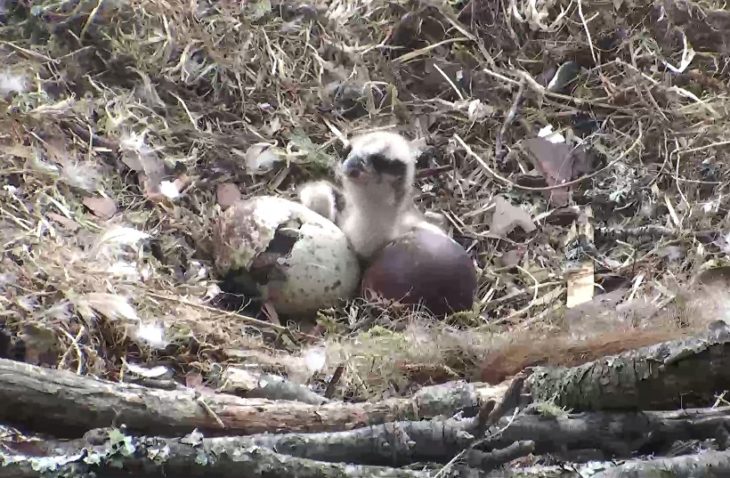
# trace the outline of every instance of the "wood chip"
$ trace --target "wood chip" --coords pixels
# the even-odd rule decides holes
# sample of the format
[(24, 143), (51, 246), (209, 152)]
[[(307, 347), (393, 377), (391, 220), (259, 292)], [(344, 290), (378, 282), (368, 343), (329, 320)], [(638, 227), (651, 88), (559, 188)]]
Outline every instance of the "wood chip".
[[(595, 282), (594, 279), (594, 264), (592, 260), (587, 259), (582, 261), (578, 267), (566, 273), (567, 285), (567, 300), (566, 305), (569, 309), (592, 300), (594, 295)], [(591, 223), (592, 215), (592, 210), (590, 206), (587, 206), (585, 211), (579, 218), (579, 233), (585, 235), (588, 241), (592, 243), (594, 238), (593, 228)]]
[(118, 211), (114, 200), (110, 198), (100, 197), (85, 197), (82, 203), (96, 216), (105, 220), (110, 219)]

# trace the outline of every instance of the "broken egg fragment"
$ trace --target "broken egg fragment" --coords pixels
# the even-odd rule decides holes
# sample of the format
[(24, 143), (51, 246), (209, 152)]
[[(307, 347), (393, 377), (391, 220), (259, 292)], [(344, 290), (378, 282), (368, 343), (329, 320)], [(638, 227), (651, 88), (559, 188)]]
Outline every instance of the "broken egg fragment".
[(421, 304), (437, 317), (442, 317), (450, 313), (472, 309), (477, 286), (476, 272), (472, 260), (461, 245), (446, 235), (423, 228), (417, 228), (385, 245), (374, 257), (364, 274), (361, 286), (361, 293), (366, 297), (372, 294), (407, 305)]
[(334, 305), (340, 299), (349, 299), (356, 291), (360, 276), (359, 263), (344, 234), (335, 224), (299, 203), (272, 196), (257, 196), (235, 203), (222, 214), (214, 228), (214, 242), (215, 265), (219, 274), (241, 285), (240, 293), (248, 296), (256, 294), (260, 300), (269, 302), (279, 314), (290, 316), (308, 316), (322, 308)]

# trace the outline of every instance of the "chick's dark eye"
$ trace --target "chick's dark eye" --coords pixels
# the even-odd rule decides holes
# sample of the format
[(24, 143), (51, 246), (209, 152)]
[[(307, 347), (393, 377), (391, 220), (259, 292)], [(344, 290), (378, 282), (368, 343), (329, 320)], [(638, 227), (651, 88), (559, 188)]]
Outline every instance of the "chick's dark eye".
[(401, 176), (405, 175), (406, 169), (406, 164), (402, 161), (390, 159), (380, 154), (370, 155), (368, 159), (374, 170), (379, 173), (395, 176)]

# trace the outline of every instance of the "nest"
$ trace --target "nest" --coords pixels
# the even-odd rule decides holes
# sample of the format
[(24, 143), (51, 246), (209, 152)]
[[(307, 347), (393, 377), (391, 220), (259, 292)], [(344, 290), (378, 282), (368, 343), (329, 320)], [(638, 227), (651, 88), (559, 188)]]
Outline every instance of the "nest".
[[(306, 361), (279, 361), (281, 354), (305, 355), (312, 336), (270, 319), (220, 309), (214, 302), (218, 279), (212, 273), (211, 227), (233, 183), (244, 197), (265, 193), (293, 198), (298, 183), (331, 175), (345, 137), (377, 128), (395, 127), (430, 150), (419, 171), (418, 207), (445, 215), (454, 238), (467, 248), (481, 271), (476, 309), (439, 324), (424, 316), (358, 300), (320, 314), (328, 349), (327, 365), (313, 374), (324, 381), (343, 360), (348, 366), (337, 395), (363, 398), (404, 393), (413, 382), (473, 376), (481, 357), (499, 343), (499, 333), (521, 324), (553, 330), (566, 302), (566, 271), (572, 263), (592, 262), (598, 288), (608, 292), (630, 283), (633, 295), (661, 304), (675, 298), (677, 286), (711, 265), (721, 265), (727, 253), (727, 207), (730, 16), (718, 2), (664, 2), (472, 1), (439, 6), (430, 2), (348, 1), (307, 3), (150, 1), (80, 2), (13, 2), (4, 8), (0, 105), (8, 113), (0, 119), (0, 237), (4, 246), (0, 282), (4, 356), (118, 380), (128, 364), (167, 364), (181, 376), (206, 375), (221, 364), (241, 362), (241, 351), (254, 352), (262, 369), (291, 373), (307, 367)], [(574, 231), (582, 216), (592, 225), (593, 239)]]

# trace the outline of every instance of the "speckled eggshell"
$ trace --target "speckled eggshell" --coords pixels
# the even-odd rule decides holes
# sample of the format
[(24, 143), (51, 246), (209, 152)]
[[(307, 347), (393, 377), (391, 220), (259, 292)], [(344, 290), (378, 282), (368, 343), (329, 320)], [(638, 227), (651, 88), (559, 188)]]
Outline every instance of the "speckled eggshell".
[(277, 228), (288, 221), (295, 220), (300, 221), (299, 235), (289, 253), (278, 258), (276, 267), (285, 278), (273, 280), (259, 286), (262, 296), (274, 306), (278, 313), (286, 315), (309, 315), (322, 308), (334, 305), (338, 300), (352, 297), (357, 292), (360, 276), (359, 263), (344, 234), (335, 224), (299, 203), (272, 196), (257, 196), (239, 202), (224, 212), (215, 230), (216, 267), (220, 273), (237, 268), (249, 269), (267, 248), (275, 236)]

